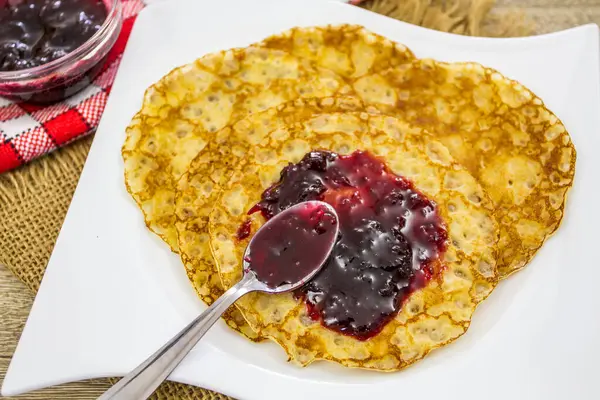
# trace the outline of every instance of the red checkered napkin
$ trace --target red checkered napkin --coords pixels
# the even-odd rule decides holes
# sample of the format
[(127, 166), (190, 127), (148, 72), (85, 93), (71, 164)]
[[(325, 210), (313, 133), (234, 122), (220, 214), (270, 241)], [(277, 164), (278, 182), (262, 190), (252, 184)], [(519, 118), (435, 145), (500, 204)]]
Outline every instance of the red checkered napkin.
[(109, 53), (100, 73), (88, 87), (75, 95), (61, 102), (43, 106), (25, 103), (16, 103), (0, 97), (0, 173), (15, 168), (52, 151), (72, 141), (95, 131), (102, 113), (127, 41), (137, 15), (145, 4), (140, 0), (122, 0), (123, 26), (119, 37)]

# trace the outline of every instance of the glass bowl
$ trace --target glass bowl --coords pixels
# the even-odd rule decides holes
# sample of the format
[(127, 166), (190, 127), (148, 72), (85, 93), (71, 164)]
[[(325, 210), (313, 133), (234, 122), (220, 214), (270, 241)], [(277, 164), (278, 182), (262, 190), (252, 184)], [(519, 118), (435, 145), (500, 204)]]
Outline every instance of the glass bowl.
[(17, 101), (23, 101), (35, 103), (47, 103), (59, 101), (78, 92), (87, 86), (100, 71), (108, 53), (115, 43), (121, 30), (122, 24), (122, 12), (120, 0), (102, 0), (107, 8), (107, 17), (102, 26), (91, 38), (73, 51), (60, 58), (36, 67), (14, 71), (0, 71), (0, 96)]

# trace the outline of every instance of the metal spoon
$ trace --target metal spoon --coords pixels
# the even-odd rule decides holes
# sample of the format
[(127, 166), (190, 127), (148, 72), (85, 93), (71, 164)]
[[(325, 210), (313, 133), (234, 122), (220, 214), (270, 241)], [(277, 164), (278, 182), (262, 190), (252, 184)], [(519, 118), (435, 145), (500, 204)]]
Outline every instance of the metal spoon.
[[(140, 365), (124, 377), (116, 384), (102, 395), (98, 400), (131, 400), (145, 399), (150, 396), (161, 383), (165, 380), (223, 313), (237, 300), (249, 292), (258, 291), (272, 294), (285, 292), (297, 289), (313, 277), (321, 268), (329, 256), (335, 244), (339, 228), (339, 223), (335, 209), (328, 204), (320, 201), (310, 201), (297, 204), (276, 215), (264, 224), (257, 232), (245, 250), (243, 266), (244, 272), (243, 278), (235, 285), (228, 290), (206, 310)], [(333, 228), (325, 234), (313, 237), (315, 248), (325, 249), (322, 254), (311, 255), (313, 265), (304, 267), (305, 275), (296, 281), (277, 286), (273, 288), (262, 282), (256, 271), (252, 270), (251, 253), (255, 239), (260, 236), (260, 232), (266, 229), (272, 229), (292, 213), (300, 213), (307, 207), (319, 207), (327, 211), (335, 217)], [(301, 247), (308, 248), (305, 237)]]

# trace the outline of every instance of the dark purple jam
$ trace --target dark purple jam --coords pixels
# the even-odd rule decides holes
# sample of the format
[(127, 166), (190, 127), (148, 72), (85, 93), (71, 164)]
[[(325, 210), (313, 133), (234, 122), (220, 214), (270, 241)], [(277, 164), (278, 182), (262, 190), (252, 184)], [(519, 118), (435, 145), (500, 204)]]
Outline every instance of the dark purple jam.
[(276, 288), (285, 284), (296, 283), (309, 276), (322, 265), (327, 258), (329, 250), (336, 239), (336, 216), (322, 204), (309, 202), (301, 205), (299, 210), (288, 213), (262, 227), (251, 240), (248, 252), (245, 258), (249, 268), (255, 272), (258, 279), (272, 288)]
[(263, 193), (262, 200), (251, 209), (249, 213), (260, 211), (267, 220), (294, 204), (309, 200), (322, 200), (332, 205), (337, 211), (339, 220), (339, 236), (333, 252), (321, 271), (308, 283), (300, 289), (298, 295), (305, 299), (309, 314), (329, 329), (364, 340), (374, 336), (397, 314), (406, 298), (414, 291), (424, 287), (440, 270), (440, 258), (446, 248), (447, 230), (436, 209), (436, 204), (414, 188), (411, 182), (391, 172), (382, 161), (365, 152), (356, 152), (346, 157), (324, 151), (309, 152), (298, 164), (291, 164), (282, 170), (280, 181)]
[(73, 51), (85, 42), (100, 29), (107, 17), (107, 8), (102, 0), (0, 0), (0, 71), (14, 71), (39, 66), (60, 58)]

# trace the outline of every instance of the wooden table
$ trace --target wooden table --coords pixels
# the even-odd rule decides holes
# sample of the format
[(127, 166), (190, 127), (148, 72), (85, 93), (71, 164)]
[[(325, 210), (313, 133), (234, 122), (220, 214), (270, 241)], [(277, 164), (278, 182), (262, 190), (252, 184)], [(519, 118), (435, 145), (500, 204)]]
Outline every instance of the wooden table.
[[(592, 22), (600, 24), (600, 0), (499, 0), (496, 8), (518, 8), (524, 11), (527, 16), (535, 22), (539, 33), (545, 33), (564, 29)], [(33, 301), (33, 294), (4, 267), (0, 265), (0, 380), (3, 379)], [(21, 399), (95, 399), (110, 385), (105, 381), (87, 381), (64, 385), (35, 392), (17, 397)]]

